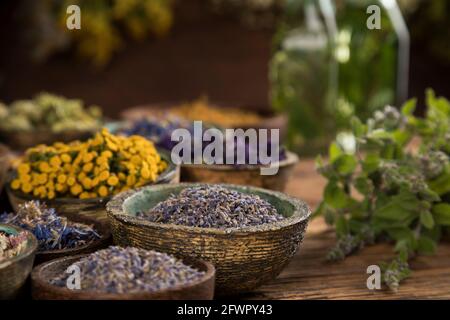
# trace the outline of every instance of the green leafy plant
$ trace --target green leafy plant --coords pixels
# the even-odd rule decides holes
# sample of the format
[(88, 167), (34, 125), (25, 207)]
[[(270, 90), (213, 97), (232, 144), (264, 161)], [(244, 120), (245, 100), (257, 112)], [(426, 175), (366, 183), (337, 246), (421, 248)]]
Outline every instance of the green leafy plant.
[(432, 254), (441, 239), (450, 226), (450, 102), (443, 98), (437, 98), (430, 89), (427, 93), (427, 113), (425, 118), (418, 118), (413, 115), (417, 100), (411, 100), (404, 104), (400, 111), (390, 106), (375, 112), (372, 118), (363, 123), (356, 117), (352, 119), (352, 133), (340, 133), (329, 148), (329, 158), (326, 163), (320, 156), (317, 160), (318, 170), (328, 181), (323, 194), (323, 200), (314, 214), (323, 216), (328, 224), (335, 226), (337, 242), (328, 255), (329, 260), (340, 260), (368, 245), (380, 242), (392, 242), (397, 255), (393, 261), (382, 264), (383, 282), (392, 290), (397, 290), (399, 282), (410, 275), (408, 260), (419, 254)]

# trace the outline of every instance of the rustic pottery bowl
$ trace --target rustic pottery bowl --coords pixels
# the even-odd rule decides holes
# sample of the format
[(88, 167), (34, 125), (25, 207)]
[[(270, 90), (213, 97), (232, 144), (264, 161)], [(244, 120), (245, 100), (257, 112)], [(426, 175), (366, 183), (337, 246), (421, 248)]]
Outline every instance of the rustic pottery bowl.
[[(111, 195), (107, 197), (87, 199), (69, 198), (58, 198), (45, 201), (48, 207), (56, 208), (55, 209), (57, 213), (65, 216), (71, 216), (78, 215), (86, 217), (90, 217), (96, 219), (106, 221), (106, 217), (105, 204), (111, 199)], [(179, 182), (180, 171), (178, 166), (176, 166), (171, 162), (168, 154), (159, 150), (162, 157), (169, 164), (166, 170), (160, 174), (155, 184), (170, 183), (175, 183)], [(10, 183), (13, 179), (13, 174), (11, 174), (5, 187), (11, 205), (16, 212), (18, 208), (18, 205), (31, 200), (40, 200), (30, 195), (14, 190), (10, 187)]]
[(27, 245), (23, 252), (17, 256), (7, 259), (0, 263), (0, 299), (13, 299), (19, 294), (27, 279), (32, 269), (36, 251), (38, 244), (36, 239), (32, 233), (15, 226), (4, 224), (0, 224), (0, 230), (8, 234), (16, 234), (22, 231), (27, 232), (28, 236)]
[(87, 224), (88, 225), (93, 225), (94, 230), (99, 234), (100, 238), (89, 243), (85, 245), (74, 248), (54, 250), (41, 251), (37, 251), (36, 254), (34, 265), (36, 265), (52, 260), (68, 256), (73, 256), (83, 254), (92, 253), (98, 250), (103, 249), (109, 246), (112, 241), (111, 232), (107, 221), (102, 221), (94, 219), (87, 217), (76, 215), (68, 215), (67, 217), (70, 221)]
[(135, 190), (130, 190), (115, 196), (107, 205), (107, 211), (112, 230), (114, 242), (119, 245), (126, 246), (132, 246), (160, 251), (182, 257), (192, 257), (212, 262), (216, 268), (216, 294), (221, 295), (227, 295), (250, 291), (276, 277), (288, 263), (297, 250), (303, 238), (310, 215), (310, 210), (304, 202), (281, 193), (258, 188), (224, 184), (223, 187), (257, 195), (273, 204), (280, 213), (287, 218), (279, 222), (250, 227), (222, 229), (193, 227), (171, 224), (154, 223), (136, 217), (137, 212), (150, 209), (173, 194), (178, 194), (183, 188), (205, 185), (182, 183), (175, 185), (162, 185), (146, 187)]
[[(85, 140), (93, 136), (97, 130), (68, 130), (57, 133), (53, 132), (50, 130), (44, 130), (41, 129), (37, 130), (0, 130), (0, 140), (9, 146), (13, 150), (22, 151), (40, 144), (52, 144), (56, 142), (62, 142), (66, 143), (77, 140)], [(100, 130), (100, 126), (98, 130)]]
[(219, 183), (225, 183), (241, 185), (248, 185), (268, 189), (279, 191), (284, 191), (289, 178), (299, 160), (296, 154), (286, 150), (286, 159), (279, 162), (279, 169), (276, 175), (261, 175), (260, 169), (261, 165), (242, 165), (238, 166), (232, 165), (210, 165), (202, 164), (198, 165), (194, 164), (186, 165), (181, 165), (181, 181), (186, 182)]
[(215, 269), (212, 264), (200, 260), (190, 259), (183, 259), (183, 262), (206, 273), (202, 278), (190, 284), (177, 286), (173, 288), (156, 292), (141, 292), (122, 294), (114, 294), (96, 291), (78, 290), (73, 290), (66, 288), (56, 286), (50, 283), (51, 279), (55, 278), (55, 276), (64, 272), (72, 264), (86, 255), (80, 255), (62, 258), (45, 263), (34, 269), (32, 273), (32, 295), (33, 299), (42, 300), (211, 300), (214, 295), (214, 285)]

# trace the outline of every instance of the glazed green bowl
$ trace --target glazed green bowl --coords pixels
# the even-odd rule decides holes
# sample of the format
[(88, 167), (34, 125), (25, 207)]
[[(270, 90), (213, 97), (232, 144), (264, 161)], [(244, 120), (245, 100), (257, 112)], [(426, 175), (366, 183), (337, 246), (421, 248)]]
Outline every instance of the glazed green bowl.
[(0, 299), (13, 299), (19, 294), (27, 279), (32, 269), (35, 256), (38, 244), (37, 240), (32, 233), (21, 228), (15, 226), (4, 224), (0, 224), (0, 231), (5, 233), (14, 235), (24, 231), (27, 233), (27, 242), (26, 246), (20, 254), (14, 257), (8, 258), (4, 260), (0, 260)]
[[(106, 197), (86, 199), (70, 198), (57, 198), (50, 200), (45, 200), (48, 207), (55, 208), (56, 212), (61, 215), (71, 217), (78, 216), (90, 218), (102, 221), (106, 221), (106, 217), (105, 204), (113, 197), (110, 196)], [(173, 164), (170, 160), (170, 155), (166, 152), (158, 150), (162, 157), (168, 164), (168, 166), (158, 177), (155, 184), (178, 183), (180, 178), (180, 172), (179, 167)], [(32, 200), (41, 200), (31, 195), (15, 190), (10, 187), (10, 183), (14, 178), (15, 173), (11, 171), (5, 187), (11, 205), (16, 212), (19, 205)]]
[(250, 291), (275, 278), (288, 263), (296, 252), (303, 239), (311, 212), (307, 204), (300, 200), (288, 196), (282, 193), (254, 187), (224, 184), (220, 186), (251, 194), (255, 194), (271, 203), (286, 218), (280, 221), (256, 226), (224, 229), (192, 227), (172, 224), (155, 223), (136, 217), (136, 213), (150, 209), (173, 194), (178, 194), (183, 188), (206, 185), (200, 184), (183, 183), (175, 185), (163, 185), (151, 186), (129, 191), (116, 195), (106, 206), (114, 241), (117, 245), (132, 246), (164, 252), (181, 257), (191, 257), (211, 262), (216, 268), (216, 294), (222, 296)]

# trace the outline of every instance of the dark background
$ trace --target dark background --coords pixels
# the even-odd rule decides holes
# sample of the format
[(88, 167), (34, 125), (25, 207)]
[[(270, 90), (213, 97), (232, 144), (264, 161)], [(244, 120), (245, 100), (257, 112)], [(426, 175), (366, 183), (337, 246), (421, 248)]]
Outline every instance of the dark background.
[[(115, 55), (112, 62), (103, 70), (97, 70), (88, 63), (78, 60), (71, 55), (65, 54), (54, 57), (43, 64), (37, 64), (29, 60), (29, 50), (23, 36), (25, 26), (18, 20), (17, 9), (22, 1), (2, 0), (0, 6), (0, 101), (10, 102), (16, 99), (29, 98), (43, 90), (60, 94), (100, 105), (108, 116), (117, 116), (120, 111), (128, 107), (146, 103), (171, 102), (196, 98), (202, 94), (207, 94), (212, 101), (228, 104), (236, 104), (259, 108), (269, 108), (268, 95), (269, 86), (267, 77), (269, 60), (271, 55), (271, 41), (274, 30), (263, 29), (253, 30), (243, 25), (231, 16), (213, 14), (204, 4), (203, 0), (191, 0), (179, 1), (176, 7), (174, 25), (169, 35), (165, 38), (157, 40), (152, 39), (139, 43), (129, 41), (125, 50)], [(440, 95), (450, 97), (450, 86), (447, 79), (450, 72), (450, 65), (435, 59), (428, 51), (424, 43), (412, 41), (411, 54), (409, 95), (422, 98), (425, 88), (432, 87)], [(420, 10), (407, 21), (410, 26), (415, 24), (420, 17)]]

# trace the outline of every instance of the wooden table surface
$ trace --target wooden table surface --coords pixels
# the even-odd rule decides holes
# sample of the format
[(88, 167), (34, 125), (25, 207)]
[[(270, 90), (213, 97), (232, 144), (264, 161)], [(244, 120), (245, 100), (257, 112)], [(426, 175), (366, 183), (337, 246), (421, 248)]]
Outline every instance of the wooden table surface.
[[(385, 289), (371, 291), (367, 288), (366, 283), (368, 275), (366, 271), (369, 265), (377, 264), (381, 261), (390, 259), (393, 255), (393, 249), (390, 245), (382, 244), (364, 248), (363, 250), (341, 262), (333, 263), (326, 262), (324, 258), (329, 249), (335, 241), (334, 232), (326, 225), (322, 219), (318, 218), (310, 223), (304, 241), (296, 255), (279, 277), (270, 283), (242, 297), (248, 299), (425, 299), (450, 298), (450, 243), (440, 244), (436, 254), (431, 256), (421, 256), (411, 261), (412, 275), (402, 283), (398, 292), (393, 293)], [(321, 198), (325, 180), (315, 173), (313, 161), (303, 160), (296, 169), (286, 191), (289, 194), (303, 199), (313, 208), (317, 205)]]

